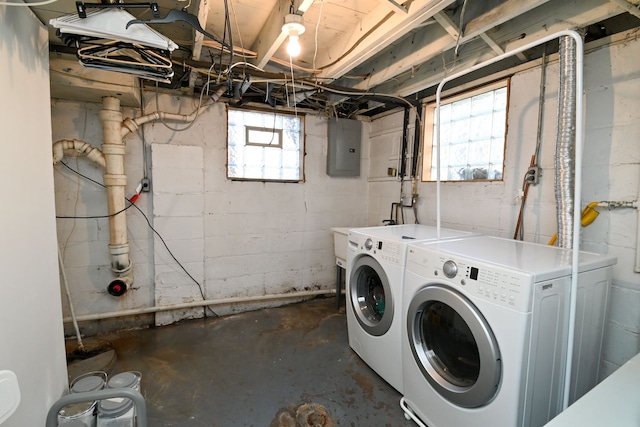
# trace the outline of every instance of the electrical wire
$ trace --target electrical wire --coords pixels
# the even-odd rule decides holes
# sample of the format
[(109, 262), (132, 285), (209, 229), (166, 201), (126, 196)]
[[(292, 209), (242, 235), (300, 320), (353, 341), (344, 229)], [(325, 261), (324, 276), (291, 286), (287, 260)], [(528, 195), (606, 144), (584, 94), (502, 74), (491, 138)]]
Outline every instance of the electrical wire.
[(457, 58), (459, 54), (459, 51), (460, 41), (462, 37), (463, 32), (464, 18), (465, 13), (467, 4), (467, 0), (464, 0), (462, 7), (460, 18), (460, 22), (459, 27), (458, 36), (456, 40), (456, 45), (454, 51), (454, 57)]
[[(240, 29), (238, 22), (237, 15), (235, 11), (234, 4), (233, 0), (230, 1), (230, 2), (232, 14), (233, 14), (234, 20), (236, 27), (240, 44), (241, 50), (241, 54), (239, 55), (245, 58), (245, 60), (248, 56), (247, 55), (248, 50), (247, 52), (244, 48), (244, 47)], [(257, 55), (254, 56), (257, 57)]]
[[(108, 218), (113, 217), (125, 211), (131, 207), (130, 205), (119, 211), (112, 214), (107, 215), (91, 216), (56, 216), (57, 219), (95, 219)], [(105, 186), (98, 182), (87, 176), (86, 176), (70, 167), (69, 165), (62, 161), (58, 162), (74, 173), (103, 187)]]
[[(129, 199), (125, 197), (126, 201), (129, 202), (129, 206), (119, 212), (112, 215), (95, 217), (76, 217), (84, 219), (103, 218), (116, 215), (131, 207), (135, 207), (143, 216), (148, 226), (161, 241), (169, 254), (172, 258), (180, 267), (184, 272), (198, 287), (200, 293), (203, 300), (206, 300), (202, 286), (187, 270), (184, 266), (175, 256), (169, 248), (165, 240), (160, 234), (152, 225), (146, 214), (134, 203)], [(59, 162), (62, 164), (74, 173), (106, 189), (105, 185), (73, 169), (63, 162)], [(206, 307), (214, 316), (218, 316), (215, 312), (208, 307)], [(56, 218), (70, 218), (68, 217), (60, 217), (56, 216)]]
[[(196, 113), (193, 119), (183, 128), (174, 128), (170, 126), (163, 120), (161, 116), (159, 118), (161, 123), (167, 128), (172, 131), (177, 132), (181, 132), (191, 128), (199, 116), (200, 114), (200, 109), (203, 105), (202, 103), (205, 90), (207, 89), (210, 83), (210, 78), (202, 88), (200, 92), (199, 100), (198, 105), (195, 111)], [(156, 107), (156, 111), (160, 112), (159, 103), (159, 90), (158, 82), (156, 82), (156, 94), (155, 99)]]
[(293, 94), (293, 103), (295, 116), (297, 117), (298, 113), (297, 112), (297, 103), (295, 87), (294, 76), (292, 59), (291, 55), (289, 55), (291, 75), (292, 88)]

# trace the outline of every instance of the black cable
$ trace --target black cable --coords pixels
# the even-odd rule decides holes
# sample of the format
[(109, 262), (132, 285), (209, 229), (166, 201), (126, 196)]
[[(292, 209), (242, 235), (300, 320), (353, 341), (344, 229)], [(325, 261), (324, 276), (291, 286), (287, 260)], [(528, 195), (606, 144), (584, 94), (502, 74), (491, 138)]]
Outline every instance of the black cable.
[[(57, 219), (97, 219), (108, 218), (113, 217), (129, 209), (132, 205), (130, 201), (130, 205), (124, 208), (119, 211), (112, 214), (107, 215), (89, 216), (56, 216)], [(98, 182), (87, 176), (83, 175), (79, 172), (73, 169), (67, 164), (63, 161), (59, 162), (73, 172), (103, 187), (105, 186)]]
[[(157, 235), (172, 258), (195, 284), (197, 285), (203, 300), (206, 300), (202, 286), (186, 269), (183, 265), (174, 255), (163, 238), (152, 225), (146, 214), (136, 205), (129, 199), (125, 197), (125, 198), (130, 204), (129, 206), (121, 211), (111, 215), (99, 217), (60, 217), (56, 216), (56, 218), (75, 218), (79, 219), (100, 218), (105, 218), (116, 215), (133, 206), (140, 212), (145, 219), (150, 229)], [(59, 162), (74, 173), (106, 189), (105, 185), (87, 176), (72, 168), (63, 162)], [(218, 314), (213, 311), (209, 306), (205, 306), (205, 310), (208, 309), (214, 316), (218, 317)], [(205, 316), (206, 318), (206, 311)]]

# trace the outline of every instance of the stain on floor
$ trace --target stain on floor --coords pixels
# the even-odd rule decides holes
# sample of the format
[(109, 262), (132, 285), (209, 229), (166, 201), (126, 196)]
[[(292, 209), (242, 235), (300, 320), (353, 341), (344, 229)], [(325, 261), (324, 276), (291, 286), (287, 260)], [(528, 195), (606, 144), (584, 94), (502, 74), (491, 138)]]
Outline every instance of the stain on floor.
[(408, 427), (416, 425), (405, 419), (399, 404), (401, 395), (379, 377), (349, 348), (344, 307), (337, 311), (334, 298), (321, 298), (297, 304), (222, 317), (187, 321), (164, 327), (122, 332), (108, 337), (111, 346), (118, 354), (112, 374), (125, 371), (140, 371), (142, 375), (142, 391), (148, 407), (149, 427), (317, 427), (372, 426)]

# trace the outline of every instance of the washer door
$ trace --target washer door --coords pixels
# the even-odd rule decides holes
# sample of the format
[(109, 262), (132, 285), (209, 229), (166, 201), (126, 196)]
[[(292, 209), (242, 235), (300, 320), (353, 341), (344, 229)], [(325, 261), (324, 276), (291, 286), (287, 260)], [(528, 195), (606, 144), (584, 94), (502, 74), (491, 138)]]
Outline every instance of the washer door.
[(486, 321), (475, 305), (460, 293), (444, 285), (430, 285), (420, 290), (413, 298), (407, 314), (407, 321), (409, 344), (415, 360), (426, 379), (441, 396), (458, 406), (469, 408), (480, 407), (490, 402), (496, 395), (501, 377), (501, 363), (500, 352), (494, 336)]
[(370, 256), (366, 255), (360, 257), (354, 262), (349, 279), (349, 294), (350, 304), (356, 318), (363, 329), (372, 336), (381, 336), (388, 331), (392, 323), (394, 311), (393, 298), (388, 278), (384, 270), (378, 262)]

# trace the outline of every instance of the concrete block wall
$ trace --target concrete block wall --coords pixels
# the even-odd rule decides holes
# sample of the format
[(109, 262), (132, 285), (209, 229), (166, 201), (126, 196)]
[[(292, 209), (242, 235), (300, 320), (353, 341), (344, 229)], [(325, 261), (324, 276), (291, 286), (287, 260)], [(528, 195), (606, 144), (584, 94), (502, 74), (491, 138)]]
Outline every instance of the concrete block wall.
[[(56, 215), (79, 218), (60, 218), (56, 221), (58, 242), (61, 249), (72, 300), (76, 315), (81, 316), (147, 307), (153, 305), (155, 290), (153, 284), (154, 266), (153, 233), (149, 228), (143, 215), (134, 208), (127, 209), (128, 238), (135, 280), (133, 287), (123, 296), (118, 298), (107, 294), (107, 286), (114, 276), (110, 270), (108, 219), (103, 217), (107, 214), (106, 190), (100, 185), (104, 171), (84, 157), (77, 157), (68, 152), (63, 161), (71, 168), (96, 181), (95, 183), (79, 176), (62, 165), (54, 165)], [(78, 139), (100, 148), (102, 143), (102, 130), (98, 115), (102, 106), (98, 104), (73, 102), (53, 99), (51, 103), (52, 129), (52, 142), (64, 139)], [(125, 172), (128, 177), (126, 194), (131, 196), (144, 174), (142, 142), (139, 134), (133, 134), (126, 139), (126, 153)], [(149, 314), (129, 317), (82, 323), (82, 332), (89, 335), (102, 331), (150, 323), (153, 319)], [(151, 199), (144, 196), (137, 202), (138, 207), (153, 221)], [(68, 300), (65, 293), (62, 298), (64, 316), (68, 319), (70, 315)], [(141, 115), (137, 110), (123, 109), (124, 117), (135, 117)], [(65, 325), (65, 334), (73, 335), (73, 327), (68, 321)], [(89, 220), (83, 217), (97, 217)]]
[[(143, 194), (136, 204), (146, 215), (176, 257), (199, 284), (203, 290), (180, 268), (148, 226), (143, 215), (133, 207), (126, 212), (135, 282), (131, 290), (118, 299), (107, 294), (106, 287), (112, 277), (109, 267), (108, 246), (108, 224), (106, 219), (58, 219), (58, 240), (62, 248), (76, 313), (82, 315), (181, 303), (207, 299), (263, 295), (317, 289), (332, 289), (335, 285), (335, 264), (331, 227), (367, 225), (367, 182), (365, 174), (358, 178), (333, 178), (326, 175), (327, 119), (309, 115), (305, 119), (305, 183), (270, 183), (230, 181), (226, 179), (226, 108), (220, 104), (211, 107), (186, 131), (174, 131), (157, 121), (144, 126), (144, 139), (141, 130), (126, 137), (125, 169), (128, 176), (127, 194), (131, 195), (144, 175), (143, 156), (147, 157), (152, 192)], [(106, 197), (101, 187), (75, 175), (62, 166), (55, 166), (56, 215), (67, 216), (105, 215)], [(77, 138), (100, 148), (103, 132), (97, 115), (102, 105), (52, 100), (53, 141)], [(83, 333), (91, 334), (114, 329), (152, 324), (166, 324), (185, 318), (200, 317), (206, 314), (202, 308), (81, 323)], [(193, 99), (160, 95), (158, 102), (161, 111), (188, 114), (195, 108)], [(69, 166), (102, 183), (102, 170), (83, 157), (65, 157)], [(281, 300), (258, 304), (240, 304), (212, 307), (217, 315), (292, 301)], [(145, 112), (156, 111), (155, 94), (145, 95)], [(368, 145), (363, 143), (362, 170), (368, 170)], [(141, 116), (140, 110), (122, 109), (125, 117)], [(167, 123), (173, 129), (185, 128), (185, 124)], [(67, 335), (72, 334), (71, 324), (65, 324)], [(69, 317), (69, 306), (64, 303), (64, 314)], [(143, 139), (149, 150), (143, 153)]]
[[(588, 51), (585, 56), (585, 141), (584, 148), (582, 206), (600, 200), (631, 201), (638, 199), (640, 176), (640, 146), (637, 142), (640, 125), (640, 42), (631, 37), (623, 42)], [(522, 181), (535, 149), (538, 118), (540, 67), (515, 74), (511, 80), (505, 160), (504, 180), (495, 182), (442, 183), (441, 217), (443, 226), (511, 238), (517, 222)], [(604, 208), (594, 223), (582, 231), (582, 249), (617, 256), (604, 345), (601, 377), (605, 377), (640, 351), (640, 274), (634, 272), (638, 212), (634, 209), (608, 210)], [(524, 240), (546, 244), (556, 231), (554, 183), (558, 84), (558, 63), (553, 61), (547, 67), (540, 162), (542, 177), (539, 185), (530, 187), (524, 217)], [(374, 222), (387, 217), (390, 204), (399, 193), (396, 182), (370, 183), (369, 221)], [(435, 183), (420, 183), (419, 219), (421, 223), (434, 225), (436, 221), (435, 201), (436, 197)], [(393, 120), (387, 116), (379, 121), (386, 122)], [(403, 117), (400, 112), (395, 114), (397, 121)], [(372, 159), (380, 155), (372, 151)], [(374, 119), (372, 129), (378, 125)]]

